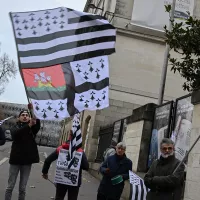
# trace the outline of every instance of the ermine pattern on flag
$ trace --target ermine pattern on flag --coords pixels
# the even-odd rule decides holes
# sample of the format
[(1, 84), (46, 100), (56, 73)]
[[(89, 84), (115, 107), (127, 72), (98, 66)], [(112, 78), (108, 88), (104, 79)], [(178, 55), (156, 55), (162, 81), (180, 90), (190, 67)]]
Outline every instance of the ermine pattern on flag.
[(131, 171), (129, 171), (129, 176), (131, 187), (130, 200), (146, 200), (146, 197), (147, 193), (149, 190), (145, 185), (143, 179), (142, 179), (134, 173)]
[(10, 13), (17, 46), (19, 59), (21, 68), (37, 68), (81, 60), (104, 55), (109, 55), (115, 52), (116, 30), (111, 24), (101, 16), (90, 14), (69, 9), (65, 7), (61, 7), (59, 8), (29, 12), (24, 12)]
[(78, 113), (76, 115), (75, 113), (72, 124), (72, 128), (73, 136), (70, 142), (69, 153), (70, 157), (69, 155), (71, 161), (68, 167), (70, 168), (73, 163), (73, 161), (75, 154), (76, 150), (82, 147), (82, 137), (81, 133), (80, 120), (81, 115), (82, 114)]
[(5, 120), (1, 120), (0, 123), (0, 127), (5, 121)]
[(38, 119), (47, 120), (60, 120), (72, 116), (85, 110), (97, 110), (105, 108), (109, 106), (109, 65), (108, 56), (101, 56), (93, 58), (49, 67), (28, 69), (22, 69), (22, 71), (26, 88), (27, 88), (28, 96), (30, 98), (34, 108), (34, 112)]

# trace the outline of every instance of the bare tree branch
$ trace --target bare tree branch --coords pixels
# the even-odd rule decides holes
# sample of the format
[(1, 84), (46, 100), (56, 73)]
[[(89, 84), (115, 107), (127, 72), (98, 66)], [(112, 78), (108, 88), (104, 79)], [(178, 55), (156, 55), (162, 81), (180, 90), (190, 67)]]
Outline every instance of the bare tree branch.
[(17, 68), (17, 66), (14, 60), (11, 59), (8, 55), (9, 54), (4, 53), (4, 54), (0, 56), (0, 95), (4, 92), (7, 84), (11, 79), (15, 78), (18, 71)]

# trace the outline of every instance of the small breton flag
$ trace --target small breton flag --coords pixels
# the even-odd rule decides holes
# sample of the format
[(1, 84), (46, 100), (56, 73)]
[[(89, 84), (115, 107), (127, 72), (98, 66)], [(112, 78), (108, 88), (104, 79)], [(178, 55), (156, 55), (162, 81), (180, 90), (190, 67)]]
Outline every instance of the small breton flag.
[(146, 200), (146, 197), (147, 193), (149, 190), (145, 185), (143, 179), (142, 179), (134, 173), (131, 171), (129, 171), (129, 177), (131, 186), (130, 199), (131, 200)]
[(77, 149), (81, 148), (82, 144), (82, 139), (80, 123), (80, 117), (81, 117), (80, 113), (77, 113), (76, 115), (75, 113), (72, 124), (72, 128), (73, 136), (70, 142), (69, 153), (71, 162), (70, 163), (68, 167), (70, 168), (73, 163), (73, 158), (74, 160), (75, 153)]
[(0, 121), (0, 126), (6, 121), (14, 117), (12, 116), (5, 119), (1, 120)]

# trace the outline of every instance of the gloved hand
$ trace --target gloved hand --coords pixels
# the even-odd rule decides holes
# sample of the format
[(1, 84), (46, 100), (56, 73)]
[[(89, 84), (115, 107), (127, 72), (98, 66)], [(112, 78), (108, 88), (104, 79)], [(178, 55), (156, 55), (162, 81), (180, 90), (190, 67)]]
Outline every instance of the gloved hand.
[(33, 106), (30, 102), (28, 105), (28, 109), (31, 110), (33, 109)]
[(48, 174), (42, 174), (42, 177), (47, 180), (48, 178)]
[(106, 168), (104, 173), (107, 175), (110, 173), (110, 169), (108, 168)]

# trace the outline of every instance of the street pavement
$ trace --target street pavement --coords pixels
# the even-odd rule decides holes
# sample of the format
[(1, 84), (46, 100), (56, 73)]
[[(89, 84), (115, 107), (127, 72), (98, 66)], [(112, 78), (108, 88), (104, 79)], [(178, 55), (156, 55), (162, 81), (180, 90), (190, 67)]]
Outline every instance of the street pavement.
[[(50, 181), (44, 180), (41, 176), (41, 172), (43, 164), (45, 157), (49, 155), (54, 149), (49, 147), (44, 147), (40, 146), (39, 148), (38, 146), (40, 157), (40, 163), (36, 164), (33, 165), (31, 175), (29, 181), (27, 185), (27, 192), (26, 199), (29, 200), (48, 200), (52, 199), (53, 200), (55, 195), (55, 187)], [(4, 195), (7, 184), (9, 167), (9, 162), (8, 164), (9, 159), (11, 142), (7, 142), (5, 145), (0, 147), (0, 200), (4, 200)], [(81, 188), (80, 189), (79, 196), (78, 200), (95, 200), (96, 198), (97, 189), (99, 184), (99, 181), (86, 172), (83, 171), (82, 184)], [(54, 162), (51, 167), (49, 171), (49, 179), (53, 181), (54, 177), (55, 166), (55, 162)], [(17, 200), (18, 196), (18, 184), (19, 180), (18, 178), (15, 188), (13, 192), (13, 196), (12, 200)], [(67, 194), (65, 199), (67, 200)]]

